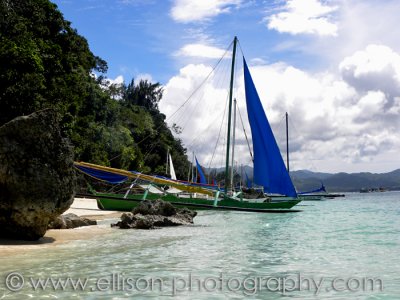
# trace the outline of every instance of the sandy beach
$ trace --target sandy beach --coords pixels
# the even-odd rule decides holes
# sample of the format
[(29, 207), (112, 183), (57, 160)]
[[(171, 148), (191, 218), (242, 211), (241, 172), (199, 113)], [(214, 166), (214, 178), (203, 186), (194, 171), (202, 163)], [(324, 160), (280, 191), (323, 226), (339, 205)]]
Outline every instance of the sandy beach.
[[(112, 232), (113, 229), (105, 225), (95, 225), (91, 226), (81, 227), (73, 229), (65, 229), (57, 230), (53, 229), (46, 232), (45, 236), (37, 241), (24, 241), (16, 240), (0, 239), (0, 256), (7, 255), (26, 253), (36, 249), (42, 249), (46, 247), (53, 247), (53, 246), (72, 241), (90, 239), (100, 234), (103, 235)], [(94, 220), (116, 219), (120, 217), (121, 212), (113, 211), (106, 211), (98, 209), (97, 204), (95, 199), (83, 198), (75, 198), (74, 202), (68, 210), (64, 214), (71, 213)]]

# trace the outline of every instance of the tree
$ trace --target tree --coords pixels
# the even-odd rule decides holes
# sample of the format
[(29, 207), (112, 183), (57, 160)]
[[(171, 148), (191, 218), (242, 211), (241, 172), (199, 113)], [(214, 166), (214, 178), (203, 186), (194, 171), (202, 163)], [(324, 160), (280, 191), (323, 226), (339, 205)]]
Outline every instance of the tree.
[(94, 55), (90, 50), (86, 39), (78, 34), (63, 17), (56, 5), (47, 0), (0, 0), (0, 125), (19, 115), (25, 115), (44, 108), (53, 107), (70, 123), (82, 104), (87, 94), (87, 83), (94, 79), (89, 75), (93, 69), (104, 73), (107, 69), (107, 63)]
[[(123, 169), (132, 169), (144, 172), (161, 172), (165, 169), (166, 153), (169, 148), (176, 166), (177, 175), (184, 179), (188, 164), (185, 150), (179, 139), (175, 139), (165, 122), (165, 117), (157, 108), (163, 92), (160, 84), (142, 80), (137, 84), (132, 80), (128, 86), (107, 84), (105, 74), (107, 70), (107, 63), (92, 53), (85, 38), (79, 35), (63, 17), (56, 5), (47, 0), (0, 0), (0, 125), (18, 116), (29, 114), (37, 110), (52, 107), (59, 112), (64, 132), (71, 140), (75, 148), (75, 159)], [(93, 70), (102, 73), (96, 79), (93, 75)], [(174, 126), (174, 130), (179, 133), (179, 127)]]
[(158, 111), (158, 103), (162, 97), (162, 86), (158, 83), (152, 83), (147, 80), (140, 80), (139, 84), (135, 85), (133, 78), (132, 80), (126, 89), (124, 99), (126, 104), (131, 106), (135, 105), (144, 107), (154, 112)]

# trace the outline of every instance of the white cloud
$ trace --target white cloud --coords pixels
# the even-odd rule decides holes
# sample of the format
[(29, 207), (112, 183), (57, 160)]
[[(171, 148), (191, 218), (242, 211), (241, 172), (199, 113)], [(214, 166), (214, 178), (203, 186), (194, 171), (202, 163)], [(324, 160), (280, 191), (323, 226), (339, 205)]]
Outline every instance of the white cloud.
[(400, 52), (400, 46), (398, 42), (399, 29), (398, 24), (398, 12), (400, 9), (400, 2), (396, 0), (375, 1), (355, 0), (350, 1), (340, 0), (340, 10), (338, 14), (339, 31), (338, 34), (340, 38), (335, 45), (329, 45), (330, 51), (339, 54), (340, 57), (347, 56), (360, 49), (364, 48), (369, 44), (383, 44)]
[(240, 5), (243, 0), (203, 0), (199, 1), (185, 0), (175, 0), (173, 6), (171, 10), (171, 16), (175, 21), (184, 23), (201, 21), (206, 20), (221, 14), (230, 12), (232, 7)]
[[(369, 45), (363, 50), (343, 59), (338, 68), (339, 72), (309, 73), (284, 63), (267, 64), (257, 61), (257, 65), (249, 67), (261, 100), (278, 142), (283, 150), (285, 145), (284, 114), (288, 110), (290, 118), (290, 134), (292, 169), (314, 169), (318, 171), (338, 172), (345, 170), (352, 172), (363, 171), (389, 171), (397, 167), (387, 157), (396, 157), (396, 151), (400, 146), (400, 123), (398, 116), (400, 109), (400, 91), (398, 87), (400, 69), (398, 65), (399, 55), (388, 47)], [(206, 84), (201, 97), (188, 102), (170, 123), (185, 124), (181, 138), (190, 151), (195, 150), (198, 157), (207, 165), (213, 151), (227, 97), (227, 89), (217, 88), (216, 79)], [(188, 65), (169, 81), (165, 88), (165, 94), (159, 108), (168, 116), (179, 107), (211, 71), (211, 67), (204, 65)], [(249, 164), (247, 148), (242, 131), (238, 130), (239, 147), (237, 153), (239, 163)], [(244, 119), (248, 119), (243, 104), (243, 83), (239, 75), (236, 95)], [(214, 163), (221, 167), (223, 154), (221, 150)], [(379, 78), (378, 82), (370, 82), (370, 78)], [(247, 124), (246, 129), (249, 135), (250, 130)], [(210, 123), (215, 123), (209, 128)]]
[[(122, 75), (118, 75), (115, 79), (110, 78), (106, 78), (102, 80), (101, 85), (102, 88), (106, 89), (110, 87), (112, 85), (122, 85), (124, 83), (124, 79)], [(93, 73), (94, 78), (97, 78), (97, 75)]]
[(356, 88), (361, 91), (372, 90), (379, 90), (389, 95), (396, 95), (400, 94), (400, 55), (396, 53), (389, 47), (382, 45), (368, 45), (365, 50), (359, 51), (348, 57), (347, 57), (340, 63), (339, 68), (342, 75), (345, 80)]
[(387, 100), (383, 92), (379, 91), (368, 91), (366, 95), (359, 99), (357, 107), (359, 111), (358, 115), (354, 121), (357, 122), (365, 122), (372, 121), (370, 116), (378, 116), (384, 112), (384, 107), (387, 102)]
[(175, 55), (178, 56), (199, 57), (208, 58), (219, 58), (223, 56), (226, 51), (222, 49), (220, 49), (216, 47), (195, 43), (197, 44), (188, 44), (181, 48)]
[(322, 36), (336, 36), (337, 34), (338, 26), (331, 21), (330, 18), (332, 13), (337, 10), (337, 7), (324, 5), (318, 0), (288, 0), (282, 12), (274, 14), (267, 18), (268, 20), (268, 29), (274, 29), (280, 32), (284, 32), (296, 35), (297, 34), (316, 34)]
[[(195, 152), (204, 165), (209, 163), (215, 143), (215, 133), (220, 125), (222, 120), (222, 113), (227, 97), (227, 90), (216, 87), (214, 80), (201, 85), (213, 69), (210, 66), (190, 64), (181, 69), (179, 74), (171, 78), (164, 88), (165, 92), (160, 103), (160, 110), (167, 115), (169, 125), (176, 123), (183, 128), (183, 132), (179, 137), (184, 141), (185, 145)], [(203, 88), (198, 89), (199, 85)]]
[(283, 55), (289, 51), (292, 53), (296, 53), (298, 57), (303, 57), (304, 54), (311, 68), (336, 68), (344, 57), (352, 56), (355, 52), (364, 49), (369, 45), (384, 45), (391, 48), (394, 52), (400, 52), (400, 46), (398, 39), (400, 28), (398, 25), (398, 15), (396, 12), (400, 10), (400, 1), (395, 0), (377, 1), (354, 0), (350, 1), (346, 0), (331, 0), (323, 2), (338, 8), (335, 12), (330, 13), (337, 27), (336, 36), (333, 38), (323, 38), (319, 35), (298, 35), (295, 37), (281, 36), (281, 38), (275, 47), (275, 51)]
[(393, 115), (400, 115), (400, 97), (395, 97), (393, 100), (393, 104), (391, 108), (388, 110), (388, 114), (389, 113)]
[(109, 85), (114, 84), (120, 84), (124, 83), (124, 79), (122, 75), (117, 76), (115, 79), (113, 79), (107, 78), (108, 83)]

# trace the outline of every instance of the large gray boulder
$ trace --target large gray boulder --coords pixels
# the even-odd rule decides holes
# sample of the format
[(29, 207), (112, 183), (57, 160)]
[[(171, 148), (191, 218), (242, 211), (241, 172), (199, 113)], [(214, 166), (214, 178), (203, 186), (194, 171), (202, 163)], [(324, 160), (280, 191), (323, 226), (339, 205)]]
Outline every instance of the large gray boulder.
[(197, 213), (186, 208), (178, 209), (174, 207), (171, 203), (158, 199), (156, 200), (144, 200), (131, 212), (122, 214), (120, 221), (110, 226), (114, 227), (118, 227), (122, 229), (151, 229), (159, 227), (186, 225), (193, 224), (193, 219), (197, 214)]
[(176, 209), (171, 203), (161, 200), (162, 199), (158, 199), (156, 200), (145, 200), (140, 202), (138, 206), (135, 207), (132, 211), (133, 214), (150, 215), (172, 216), (178, 213)]
[(73, 149), (61, 133), (56, 112), (50, 109), (46, 109), (27, 116), (18, 117), (0, 127), (0, 237), (33, 240), (38, 239), (45, 234), (49, 222), (68, 209), (73, 202), (76, 179), (73, 164)]

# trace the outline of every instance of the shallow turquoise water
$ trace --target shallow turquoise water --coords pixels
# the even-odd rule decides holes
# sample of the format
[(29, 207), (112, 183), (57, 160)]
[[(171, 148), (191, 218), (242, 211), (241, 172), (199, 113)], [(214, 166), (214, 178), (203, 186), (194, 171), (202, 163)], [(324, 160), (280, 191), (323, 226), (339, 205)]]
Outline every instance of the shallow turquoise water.
[[(89, 240), (79, 241), (0, 259), (0, 299), (21, 299), (35, 297), (43, 298), (120, 299), (136, 298), (173, 299), (266, 299), (288, 298), (293, 299), (400, 299), (400, 192), (386, 192), (367, 194), (350, 194), (343, 198), (317, 202), (302, 202), (299, 208), (302, 212), (290, 214), (271, 214), (232, 212), (200, 212), (196, 218), (194, 226), (179, 227), (148, 231), (136, 230), (114, 230), (109, 234)], [(84, 290), (80, 287), (76, 290), (69, 284), (63, 292), (59, 286), (56, 290), (49, 285), (45, 288), (33, 288), (39, 278), (43, 280), (50, 277), (54, 280), (87, 280)], [(6, 290), (6, 277), (11, 271), (24, 276), (24, 287), (17, 292)], [(11, 285), (18, 289), (18, 278), (12, 278)], [(374, 291), (370, 291), (373, 284), (365, 278), (374, 278)], [(318, 292), (314, 283), (321, 284)]]

